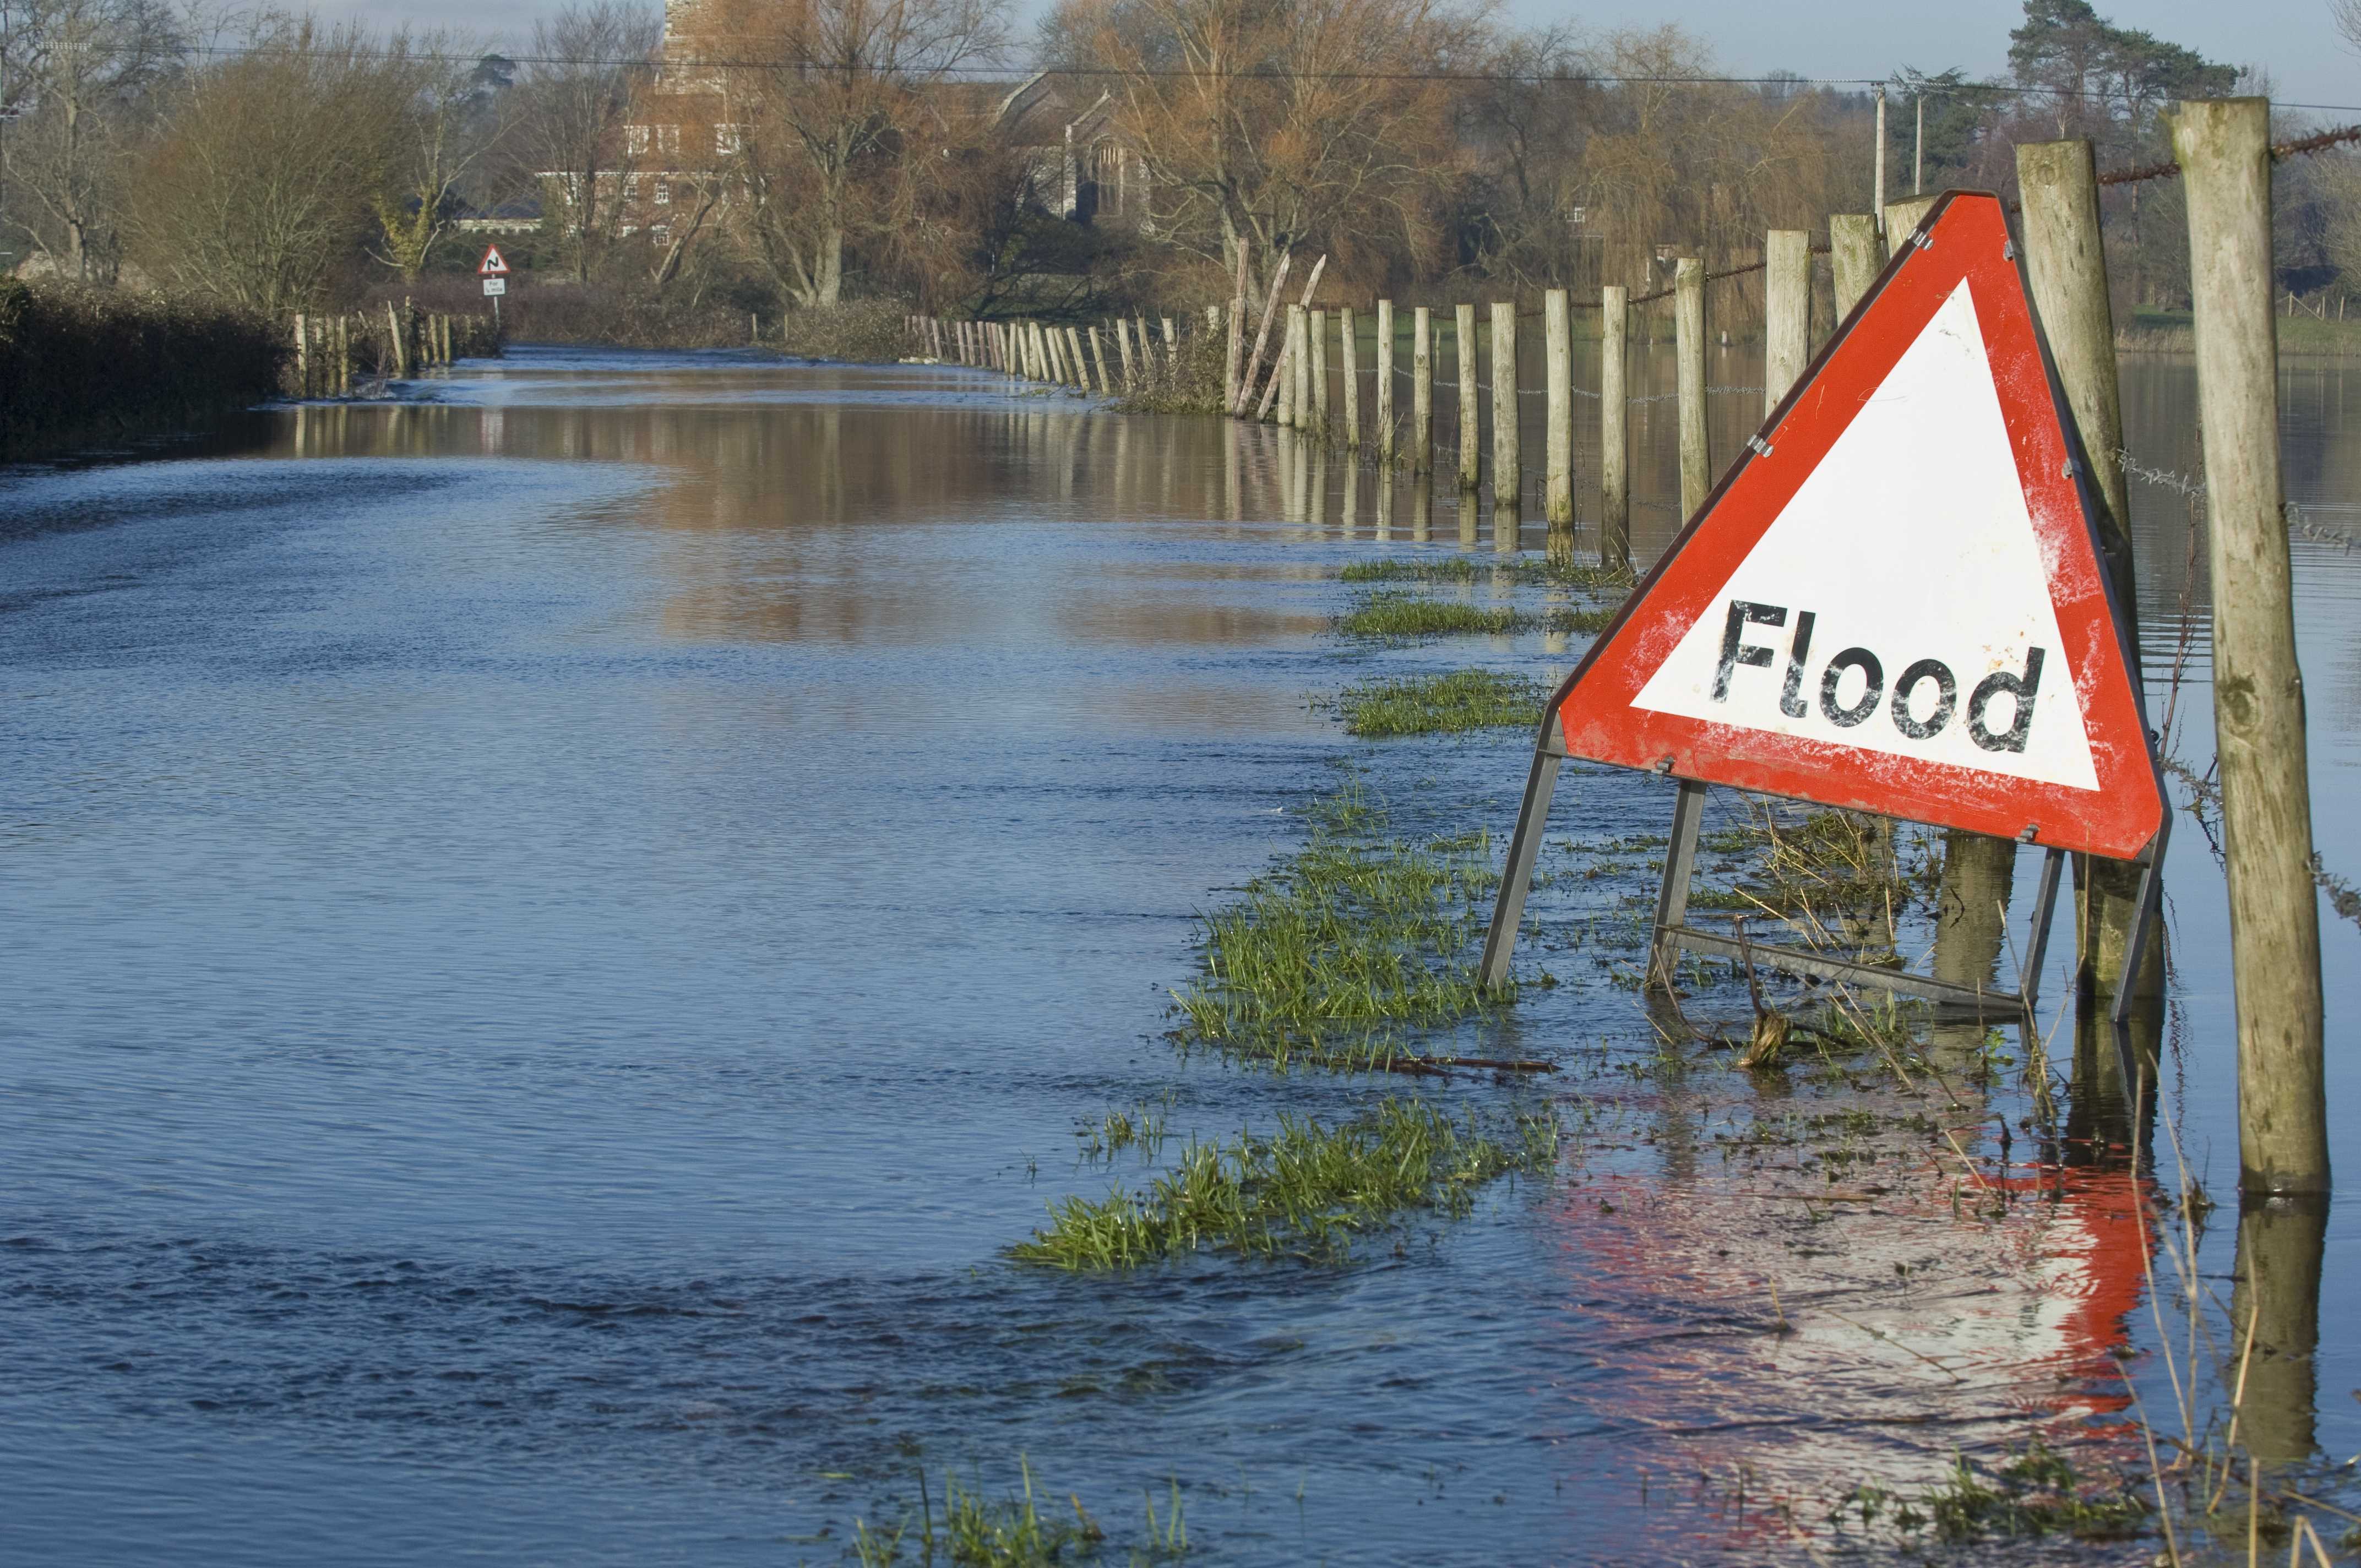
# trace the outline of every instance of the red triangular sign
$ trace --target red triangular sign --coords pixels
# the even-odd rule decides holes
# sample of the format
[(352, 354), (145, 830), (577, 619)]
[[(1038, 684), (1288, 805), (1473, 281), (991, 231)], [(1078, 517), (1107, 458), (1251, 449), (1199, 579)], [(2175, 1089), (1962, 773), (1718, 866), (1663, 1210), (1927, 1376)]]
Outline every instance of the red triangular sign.
[(2162, 794), (2060, 397), (2044, 354), (1998, 199), (1980, 192), (1947, 194), (1552, 701), (1570, 755), (1900, 818), (2130, 860), (2146, 849), (2162, 823)]
[(501, 276), (510, 273), (509, 265), (496, 245), (490, 245), (487, 249), (479, 265), (479, 276)]

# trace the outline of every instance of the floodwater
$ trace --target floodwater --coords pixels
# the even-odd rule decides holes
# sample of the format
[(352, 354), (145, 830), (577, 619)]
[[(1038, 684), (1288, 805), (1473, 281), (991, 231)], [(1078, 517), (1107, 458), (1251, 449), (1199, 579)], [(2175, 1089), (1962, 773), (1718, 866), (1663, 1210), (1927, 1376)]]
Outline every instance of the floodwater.
[[(1264, 1070), (1174, 1051), (1169, 994), (1193, 974), (1195, 916), (1303, 840), (1302, 811), (1351, 771), (1407, 836), (1509, 828), (1527, 738), (1350, 742), (1316, 698), (1372, 672), (1467, 663), (1558, 674), (1581, 648), (1544, 635), (1368, 651), (1331, 634), (1349, 560), (1543, 543), (1256, 429), (1115, 413), (957, 369), (812, 367), (737, 356), (522, 350), (378, 404), (272, 410), (203, 449), (9, 471), (0, 499), (0, 1558), (28, 1563), (832, 1563), (944, 1478), (1087, 1507), (1121, 1560), (1178, 1490), (1192, 1557), (1232, 1563), (1788, 1561), (1893, 1543), (1826, 1519), (1852, 1488), (1935, 1486), (1959, 1449), (1988, 1456), (2038, 1437), (2108, 1464), (2128, 1455), (2126, 1371), (2158, 1427), (2180, 1430), (2147, 1276), (2172, 1272), (2119, 1164), (2035, 1135), (2022, 1091), (1773, 1085), (1664, 1053), (1599, 929), (1653, 892), (1648, 855), (1601, 847), (1664, 828), (1663, 780), (1570, 773), (1545, 865), (1612, 864), (1544, 891), (1523, 1001), (1451, 1043), (1561, 1062), (1551, 1080), (1436, 1085)], [(1003, 1256), (1056, 1200), (1153, 1168), (1082, 1160), (1075, 1129), (1146, 1097), (1209, 1138), (1413, 1091), (1487, 1112), (1557, 1103), (1572, 1133), (1557, 1179), (1494, 1188), (1465, 1221), (1413, 1223), (1341, 1266), (1207, 1259), (1104, 1278), (1017, 1268)], [(2290, 367), (2283, 385), (2290, 493), (2312, 521), (2295, 550), (2318, 840), (2328, 868), (2361, 877), (2361, 389), (2341, 367)], [(2224, 891), (2203, 834), (2184, 819), (2170, 858), (2174, 973), (2158, 1149), (2176, 1140), (2218, 1198), (2197, 1265), (2225, 1296), (2241, 1255)], [(2349, 1199), (2320, 1228), (2256, 1222), (2247, 1245), (2320, 1277), (2317, 1352), (2266, 1357), (2248, 1431), (2317, 1466), (2361, 1451), (2361, 1255)], [(2208, 760), (2202, 580), (2177, 490), (2136, 485), (2147, 663), (2186, 759)], [(2163, 476), (2198, 469), (2190, 368), (2147, 359), (2126, 367), (2132, 452)], [(2326, 915), (2333, 1103), (2351, 1108), (2361, 930)], [(1636, 425), (1642, 555), (1673, 532), (1670, 403)], [(1719, 452), (1734, 451), (1761, 406), (1742, 390), (1719, 400)], [(2334, 1152), (2349, 1186), (2361, 1139), (2345, 1114)], [(2026, 857), (2010, 940), (2023, 943), (2034, 860)]]

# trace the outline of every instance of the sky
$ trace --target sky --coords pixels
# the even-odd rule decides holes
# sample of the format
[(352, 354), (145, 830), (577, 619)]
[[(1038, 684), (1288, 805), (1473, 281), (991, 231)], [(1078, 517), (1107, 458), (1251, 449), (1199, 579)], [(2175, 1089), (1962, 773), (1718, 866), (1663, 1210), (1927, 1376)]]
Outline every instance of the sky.
[[(2023, 16), (2020, 0), (1692, 0), (1667, 5), (1661, 0), (1599, 0), (1580, 7), (1533, 0), (1501, 0), (1508, 18), (1527, 25), (1560, 23), (1598, 32), (1675, 22), (1709, 39), (1723, 66), (1737, 75), (1784, 70), (1814, 77), (1883, 78), (1907, 65), (1934, 72), (1957, 65), (1978, 76), (2004, 72), (2008, 32)], [(2119, 25), (2140, 27), (2217, 60), (2261, 68), (2281, 102), (2361, 106), (2361, 60), (2342, 43), (2330, 19), (2328, 0), (2096, 0), (2096, 8)], [(564, 0), (506, 0), (489, 7), (478, 0), (313, 0), (322, 15), (362, 18), (373, 24), (459, 28), (481, 37), (522, 40), (535, 17), (555, 13)], [(1045, 0), (1014, 0), (1028, 21)]]

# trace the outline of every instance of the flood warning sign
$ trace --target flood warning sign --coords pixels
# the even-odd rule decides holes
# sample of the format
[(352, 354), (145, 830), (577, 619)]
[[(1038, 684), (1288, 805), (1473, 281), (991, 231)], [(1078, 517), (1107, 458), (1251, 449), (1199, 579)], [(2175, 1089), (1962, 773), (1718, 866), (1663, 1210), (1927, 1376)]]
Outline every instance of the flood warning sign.
[(2142, 715), (2107, 590), (2065, 415), (2044, 358), (1997, 200), (1957, 193), (1943, 200), (1866, 301), (1556, 696), (1553, 704), (1568, 754), (2128, 859), (2154, 837), (2163, 808)]

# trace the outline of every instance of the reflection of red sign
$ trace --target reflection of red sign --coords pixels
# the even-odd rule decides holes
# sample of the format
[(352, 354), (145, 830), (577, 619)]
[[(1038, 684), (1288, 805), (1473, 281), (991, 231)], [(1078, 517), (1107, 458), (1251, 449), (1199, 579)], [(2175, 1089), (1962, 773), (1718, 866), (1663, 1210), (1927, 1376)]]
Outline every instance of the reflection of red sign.
[(1591, 651), (1552, 705), (1572, 756), (2121, 859), (2136, 857), (2160, 828), (2161, 793), (2059, 394), (2049, 373), (1998, 199), (1985, 194), (1948, 194)]
[(478, 267), (479, 275), (486, 277), (504, 277), (511, 269), (504, 257), (496, 245), (489, 245)]

